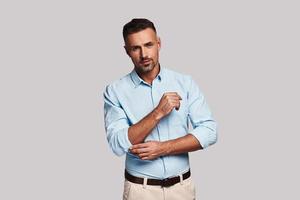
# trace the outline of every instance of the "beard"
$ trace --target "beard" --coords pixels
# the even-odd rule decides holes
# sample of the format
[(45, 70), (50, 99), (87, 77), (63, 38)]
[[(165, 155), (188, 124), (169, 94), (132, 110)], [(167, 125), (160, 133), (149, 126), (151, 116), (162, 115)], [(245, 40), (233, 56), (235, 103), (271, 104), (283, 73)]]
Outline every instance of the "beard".
[(143, 65), (145, 64), (139, 63), (140, 64), (135, 66), (136, 71), (137, 71), (142, 74), (148, 73), (148, 72), (152, 71), (157, 64), (158, 63), (154, 63), (154, 62), (151, 58), (149, 64)]

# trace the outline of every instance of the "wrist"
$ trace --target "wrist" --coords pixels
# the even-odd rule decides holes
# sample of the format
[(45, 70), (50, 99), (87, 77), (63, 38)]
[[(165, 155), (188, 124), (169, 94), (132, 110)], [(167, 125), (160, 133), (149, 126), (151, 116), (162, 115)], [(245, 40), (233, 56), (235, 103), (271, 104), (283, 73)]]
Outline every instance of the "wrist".
[(163, 148), (163, 154), (166, 155), (170, 155), (172, 152), (172, 142), (170, 140), (162, 142)]
[(158, 121), (160, 121), (163, 117), (163, 113), (161, 111), (160, 112), (158, 108), (155, 108), (153, 111), (153, 115), (155, 120)]

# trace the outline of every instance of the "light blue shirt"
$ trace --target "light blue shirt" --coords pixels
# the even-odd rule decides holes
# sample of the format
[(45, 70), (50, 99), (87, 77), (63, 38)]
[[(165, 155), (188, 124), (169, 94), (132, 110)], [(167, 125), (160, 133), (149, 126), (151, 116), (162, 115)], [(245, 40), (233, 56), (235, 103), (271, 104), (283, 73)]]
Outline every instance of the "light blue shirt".
[[(138, 122), (147, 115), (158, 105), (160, 100), (164, 93), (169, 92), (176, 92), (181, 96), (180, 107), (178, 111), (174, 109), (171, 113), (163, 118), (145, 139), (145, 141), (153, 140), (158, 141), (165, 141), (178, 138), (186, 135), (190, 133), (199, 141), (203, 148), (205, 148), (215, 143), (217, 139), (216, 125), (208, 106), (202, 93), (193, 79), (189, 76), (161, 67), (160, 72), (154, 80), (151, 85), (142, 80), (138, 75), (135, 70), (118, 80), (107, 86), (104, 95), (104, 110), (105, 128), (109, 145), (114, 153), (119, 156), (126, 154), (126, 170), (131, 174), (135, 176), (161, 179), (174, 176), (186, 172), (189, 168), (189, 158), (187, 153), (176, 155), (171, 155), (159, 157), (153, 160), (142, 160), (135, 155), (129, 152), (129, 147), (132, 145), (128, 138), (128, 128), (132, 125)], [(192, 128), (188, 128), (190, 120)]]

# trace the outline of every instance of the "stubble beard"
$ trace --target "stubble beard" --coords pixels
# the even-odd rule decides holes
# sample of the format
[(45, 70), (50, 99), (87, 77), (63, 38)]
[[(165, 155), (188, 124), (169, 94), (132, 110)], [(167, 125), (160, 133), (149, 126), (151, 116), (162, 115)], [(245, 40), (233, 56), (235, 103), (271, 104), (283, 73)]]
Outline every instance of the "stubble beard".
[(150, 64), (146, 65), (140, 65), (137, 67), (135, 67), (138, 72), (142, 74), (145, 74), (153, 70), (154, 68), (154, 67), (158, 64), (153, 62), (153, 60)]

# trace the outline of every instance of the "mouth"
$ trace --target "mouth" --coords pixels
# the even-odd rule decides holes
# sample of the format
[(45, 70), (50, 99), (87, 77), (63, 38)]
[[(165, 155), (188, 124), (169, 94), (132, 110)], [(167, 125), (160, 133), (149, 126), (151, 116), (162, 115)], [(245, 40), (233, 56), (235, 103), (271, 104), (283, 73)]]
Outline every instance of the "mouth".
[(144, 65), (150, 64), (151, 60), (152, 59), (148, 59), (146, 60), (142, 60), (140, 63)]

